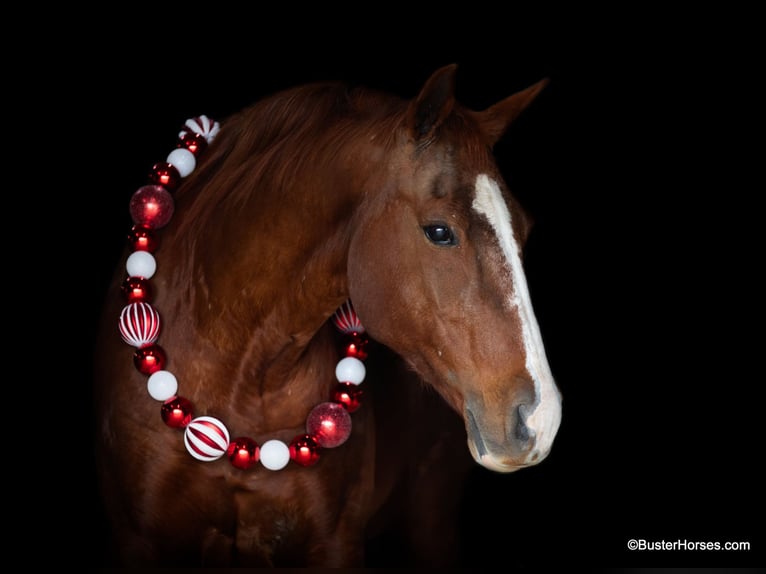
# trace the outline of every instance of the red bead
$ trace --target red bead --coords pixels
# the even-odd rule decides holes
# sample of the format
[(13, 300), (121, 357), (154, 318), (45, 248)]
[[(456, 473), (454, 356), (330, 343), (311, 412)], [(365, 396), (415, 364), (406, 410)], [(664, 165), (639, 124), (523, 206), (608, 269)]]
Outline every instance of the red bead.
[(154, 254), (159, 243), (152, 229), (142, 225), (134, 225), (128, 234), (128, 240), (133, 251), (146, 251)]
[(309, 413), (306, 424), (307, 433), (313, 437), (321, 447), (327, 448), (331, 448), (339, 446), (347, 440), (351, 432), (351, 417), (347, 410), (340, 404), (331, 402), (325, 402), (318, 405)]
[(133, 195), (130, 202), (130, 213), (134, 223), (148, 227), (152, 229), (158, 229), (165, 226), (171, 220), (174, 210), (174, 204), (172, 196), (164, 187), (157, 185), (147, 185), (138, 189)]
[(159, 370), (163, 370), (166, 363), (166, 355), (164, 350), (157, 344), (153, 344), (139, 349), (134, 354), (134, 363), (139, 372), (148, 376)]
[(208, 144), (203, 134), (189, 132), (185, 132), (180, 136), (178, 146), (176, 147), (188, 149), (196, 158), (206, 149)]
[(166, 425), (172, 428), (176, 428), (180, 429), (186, 427), (192, 419), (193, 415), (193, 405), (188, 399), (178, 396), (176, 396), (164, 402), (161, 408), (161, 416)]
[(127, 277), (121, 285), (121, 290), (125, 298), (128, 303), (141, 302), (150, 302), (152, 295), (151, 285), (148, 280), (142, 277)]
[(360, 386), (352, 383), (344, 382), (340, 382), (335, 387), (331, 396), (331, 400), (341, 405), (350, 413), (355, 412), (361, 404), (361, 398), (363, 391)]
[(361, 360), (365, 360), (368, 356), (367, 347), (369, 342), (369, 338), (365, 334), (354, 331), (343, 335), (343, 352), (345, 356), (354, 357)]
[(257, 443), (248, 437), (240, 437), (232, 440), (227, 447), (226, 454), (233, 466), (239, 469), (245, 470), (258, 462), (260, 449)]
[(171, 164), (167, 162), (160, 162), (155, 164), (154, 165), (149, 174), (149, 181), (156, 185), (162, 186), (170, 192), (175, 191), (181, 179), (182, 179), (177, 169)]
[(313, 465), (318, 461), (320, 456), (319, 452), (320, 446), (312, 436), (306, 434), (297, 436), (290, 442), (289, 446), (290, 458), (298, 464), (305, 467)]

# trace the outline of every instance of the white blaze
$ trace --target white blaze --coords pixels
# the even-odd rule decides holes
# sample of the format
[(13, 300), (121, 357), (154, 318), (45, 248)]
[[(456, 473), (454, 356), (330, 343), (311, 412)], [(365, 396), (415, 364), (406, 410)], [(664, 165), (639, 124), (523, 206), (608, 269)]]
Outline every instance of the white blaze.
[(547, 359), (540, 331), (533, 309), (521, 258), (521, 251), (513, 233), (511, 215), (497, 183), (485, 174), (479, 174), (475, 184), (475, 195), (472, 205), (473, 209), (487, 219), (495, 232), (500, 246), (510, 269), (510, 289), (508, 300), (510, 307), (517, 310), (522, 331), (522, 337), (526, 358), (526, 368), (534, 383), (535, 399), (532, 412), (527, 412), (526, 425), (535, 437), (535, 446), (528, 456), (528, 460), (548, 453), (560, 424), (561, 416), (561, 398), (553, 378)]

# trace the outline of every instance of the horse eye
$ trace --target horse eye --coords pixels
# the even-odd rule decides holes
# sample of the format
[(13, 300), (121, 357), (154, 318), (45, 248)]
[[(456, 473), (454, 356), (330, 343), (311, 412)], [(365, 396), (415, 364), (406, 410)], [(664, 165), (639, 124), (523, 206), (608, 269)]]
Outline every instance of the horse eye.
[(433, 243), (437, 245), (450, 246), (456, 244), (456, 239), (454, 234), (450, 228), (445, 225), (436, 224), (432, 225), (424, 226), (423, 229), (428, 239)]

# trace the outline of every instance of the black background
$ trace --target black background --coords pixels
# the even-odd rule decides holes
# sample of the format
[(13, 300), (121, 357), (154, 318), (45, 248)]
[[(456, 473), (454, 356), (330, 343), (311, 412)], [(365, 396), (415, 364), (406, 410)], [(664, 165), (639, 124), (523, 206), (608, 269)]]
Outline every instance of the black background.
[[(765, 378), (755, 367), (763, 338), (756, 297), (762, 260), (754, 200), (763, 183), (750, 183), (744, 171), (756, 156), (740, 143), (743, 133), (761, 139), (746, 108), (756, 70), (749, 57), (756, 43), (745, 14), (719, 19), (717, 15), (547, 14), (543, 18), (503, 17), (476, 8), (441, 25), (434, 14), (400, 16), (376, 11), (364, 17), (318, 10), (293, 22), (285, 14), (205, 12), (180, 21), (170, 14), (120, 15), (90, 26), (80, 22), (39, 37), (45, 52), (26, 63), (12, 59), (19, 78), (11, 90), (25, 128), (15, 141), (28, 162), (20, 197), (26, 211), (14, 214), (27, 268), (42, 272), (33, 289), (19, 289), (17, 277), (7, 286), (34, 294), (24, 345), (42, 387), (20, 399), (37, 432), (12, 473), (35, 490), (25, 500), (23, 537), (56, 544), (55, 560), (83, 567), (108, 564), (102, 549), (105, 531), (92, 470), (89, 367), (99, 307), (124, 245), (130, 195), (144, 182), (149, 167), (166, 156), (184, 119), (202, 114), (219, 119), (277, 90), (315, 80), (344, 80), (412, 97), (435, 68), (458, 62), (457, 99), (478, 110), (547, 76), (551, 83), (496, 147), (498, 162), (511, 188), (537, 221), (527, 249), (528, 281), (552, 369), (564, 397), (562, 426), (550, 457), (539, 466), (506, 476), (476, 468), (465, 492), (464, 521), (468, 553), (464, 566), (692, 566), (750, 566), (764, 559), (760, 388)], [(630, 552), (625, 545), (630, 540), (749, 541), (750, 552)]]

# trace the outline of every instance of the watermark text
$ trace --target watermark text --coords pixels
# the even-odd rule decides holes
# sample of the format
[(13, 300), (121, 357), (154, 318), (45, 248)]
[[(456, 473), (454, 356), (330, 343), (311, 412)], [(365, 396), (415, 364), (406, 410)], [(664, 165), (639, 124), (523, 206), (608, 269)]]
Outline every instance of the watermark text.
[(671, 540), (651, 540), (640, 538), (632, 538), (627, 541), (627, 548), (632, 551), (681, 551), (750, 551), (750, 541), (708, 540), (694, 540), (683, 538)]

